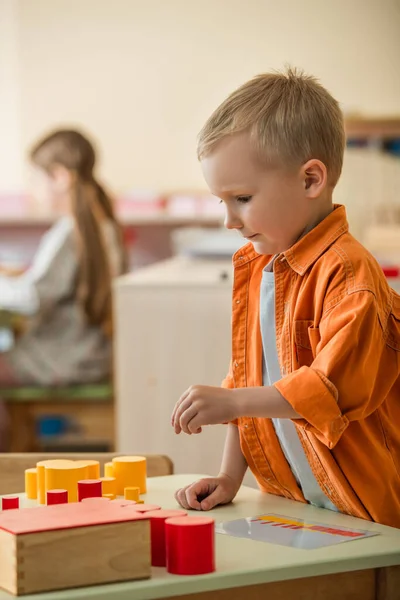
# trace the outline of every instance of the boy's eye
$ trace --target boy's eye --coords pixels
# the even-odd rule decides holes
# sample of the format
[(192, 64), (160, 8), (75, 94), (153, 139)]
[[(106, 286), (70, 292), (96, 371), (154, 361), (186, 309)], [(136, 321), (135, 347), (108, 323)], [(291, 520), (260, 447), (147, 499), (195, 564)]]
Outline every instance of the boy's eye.
[(250, 201), (252, 197), (253, 196), (240, 196), (236, 197), (236, 200), (241, 203), (246, 203)]

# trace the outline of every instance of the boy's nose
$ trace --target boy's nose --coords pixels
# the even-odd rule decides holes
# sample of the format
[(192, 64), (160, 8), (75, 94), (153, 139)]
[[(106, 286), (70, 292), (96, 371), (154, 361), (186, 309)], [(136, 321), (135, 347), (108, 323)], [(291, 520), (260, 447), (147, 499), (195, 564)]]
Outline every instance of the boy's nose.
[(242, 229), (243, 225), (240, 219), (230, 211), (226, 211), (225, 219), (224, 220), (224, 224), (225, 228), (230, 229)]

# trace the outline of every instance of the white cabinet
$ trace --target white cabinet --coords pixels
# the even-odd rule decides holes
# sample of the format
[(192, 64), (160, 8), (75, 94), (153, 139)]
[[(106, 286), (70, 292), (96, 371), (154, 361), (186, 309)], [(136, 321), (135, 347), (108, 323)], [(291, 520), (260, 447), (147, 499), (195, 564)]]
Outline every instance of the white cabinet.
[(220, 261), (193, 259), (178, 257), (146, 268), (122, 278), (115, 283), (114, 304), (116, 325), (115, 338), (115, 370), (117, 425), (117, 450), (125, 453), (138, 452), (167, 454), (173, 460), (176, 473), (196, 473), (217, 474), (220, 465), (226, 429), (225, 425), (205, 427), (200, 435), (175, 434), (170, 424), (171, 412), (180, 395), (192, 384), (220, 385), (228, 370), (231, 347), (230, 315), (231, 311), (232, 279), (231, 261)]

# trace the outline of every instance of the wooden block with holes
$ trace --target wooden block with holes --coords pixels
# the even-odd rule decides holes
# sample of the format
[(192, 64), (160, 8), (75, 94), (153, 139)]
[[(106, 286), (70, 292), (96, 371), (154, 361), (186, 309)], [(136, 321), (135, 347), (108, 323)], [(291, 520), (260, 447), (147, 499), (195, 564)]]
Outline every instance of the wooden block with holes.
[(10, 510), (0, 514), (0, 587), (14, 594), (19, 595), (106, 583), (149, 578), (151, 574), (150, 527), (146, 515), (135, 512), (134, 507), (105, 502), (96, 504), (78, 503)]

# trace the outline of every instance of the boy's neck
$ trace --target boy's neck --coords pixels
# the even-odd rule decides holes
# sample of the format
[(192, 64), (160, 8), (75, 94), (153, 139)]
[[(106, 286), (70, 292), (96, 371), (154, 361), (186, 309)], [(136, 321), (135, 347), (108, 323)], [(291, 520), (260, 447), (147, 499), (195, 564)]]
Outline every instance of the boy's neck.
[(306, 235), (328, 216), (334, 209), (332, 195), (331, 195), (319, 203), (317, 209), (314, 214), (312, 218), (295, 243), (296, 243)]

